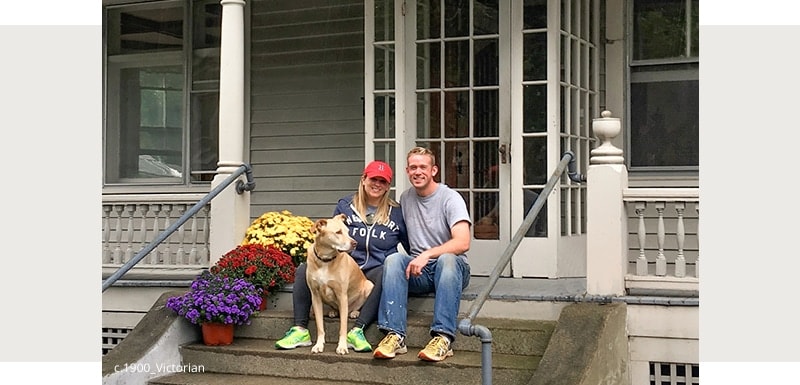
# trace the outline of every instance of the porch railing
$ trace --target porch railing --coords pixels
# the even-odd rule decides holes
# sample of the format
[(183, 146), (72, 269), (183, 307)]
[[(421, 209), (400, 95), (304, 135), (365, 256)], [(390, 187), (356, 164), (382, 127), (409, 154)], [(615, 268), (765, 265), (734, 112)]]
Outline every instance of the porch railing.
[[(210, 201), (238, 179), (242, 174), (246, 175), (247, 182), (238, 181), (235, 187), (238, 194), (253, 190), (255, 186), (251, 167), (245, 163), (232, 172), (228, 177), (191, 207), (187, 209), (184, 203), (177, 204), (177, 211), (184, 213), (174, 222), (170, 224), (173, 204), (123, 204), (104, 206), (104, 240), (103, 263), (124, 263), (102, 283), (102, 291), (106, 290), (142, 260), (149, 255), (148, 264), (175, 267), (180, 264), (195, 266), (208, 265), (208, 215)], [(129, 258), (134, 246), (134, 236), (136, 232), (135, 220), (136, 212), (140, 216), (139, 223), (141, 249), (134, 255)], [(111, 225), (110, 214), (111, 210), (116, 212), (115, 232), (116, 242), (114, 249), (110, 250)], [(186, 223), (193, 218), (189, 226), (192, 241), (190, 249), (186, 253)], [(149, 221), (152, 225), (153, 234), (159, 233), (153, 240), (144, 245)], [(171, 243), (166, 242), (175, 232), (179, 232), (173, 243), (176, 252), (171, 251)], [(158, 233), (163, 211), (165, 230)], [(198, 253), (198, 241), (201, 233), (204, 238)], [(123, 250), (122, 234), (126, 234), (127, 240)], [(198, 221), (202, 221), (202, 230), (198, 230)], [(147, 219), (152, 205), (152, 219)], [(201, 218), (194, 218), (199, 212), (203, 213)], [(128, 225), (124, 232), (122, 227), (125, 221)]]
[(699, 190), (695, 188), (628, 188), (622, 192), (628, 219), (628, 267), (626, 277), (626, 287), (630, 293), (659, 291), (667, 292), (676, 290), (698, 292), (700, 256), (698, 228), (699, 216)]
[[(144, 249), (150, 241), (154, 240), (162, 230), (168, 228), (186, 213), (188, 209), (202, 198), (202, 194), (171, 194), (167, 195), (116, 195), (103, 197), (103, 219), (102, 262), (104, 267), (119, 267), (133, 258), (135, 254)], [(139, 266), (207, 266), (209, 258), (208, 250), (209, 220), (210, 205), (206, 205), (156, 248), (145, 259), (140, 262)]]
[(559, 163), (512, 238), (490, 274), (488, 283), (478, 294), (469, 311), (467, 317), (461, 320), (458, 325), (459, 332), (466, 336), (478, 336), (481, 340), (482, 346), (481, 350), (482, 380), (483, 385), (492, 385), (492, 333), (486, 326), (472, 324), (497, 282), (501, 274), (511, 260), (511, 258), (542, 208), (551, 192), (566, 170), (570, 179), (577, 182), (585, 182), (585, 177), (577, 172), (575, 164), (575, 154), (567, 151), (562, 157)]

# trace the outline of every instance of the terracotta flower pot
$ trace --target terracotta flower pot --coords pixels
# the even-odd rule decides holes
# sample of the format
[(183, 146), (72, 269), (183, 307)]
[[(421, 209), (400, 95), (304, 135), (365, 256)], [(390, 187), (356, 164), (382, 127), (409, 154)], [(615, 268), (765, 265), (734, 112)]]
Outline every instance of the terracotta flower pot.
[(234, 333), (234, 324), (225, 324), (213, 322), (206, 322), (201, 324), (201, 328), (203, 337), (204, 344), (212, 346), (230, 345), (233, 341)]
[(266, 290), (262, 290), (261, 295), (261, 302), (258, 309), (259, 311), (263, 311), (266, 310), (268, 301), (269, 294)]

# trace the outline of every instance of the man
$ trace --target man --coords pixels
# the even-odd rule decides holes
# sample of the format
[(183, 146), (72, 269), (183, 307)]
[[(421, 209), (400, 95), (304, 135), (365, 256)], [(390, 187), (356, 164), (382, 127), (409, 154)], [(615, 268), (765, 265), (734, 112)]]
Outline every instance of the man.
[(410, 255), (396, 253), (387, 257), (384, 263), (383, 286), (378, 318), (378, 329), (387, 334), (372, 354), (377, 358), (389, 359), (407, 352), (405, 341), (406, 334), (408, 294), (435, 293), (434, 310), (430, 333), (432, 338), (425, 348), (419, 352), (418, 358), (428, 361), (441, 361), (454, 354), (451, 347), (456, 335), (456, 324), (462, 291), (469, 284), (470, 270), (465, 253), (469, 250), (471, 221), (465, 202), (459, 193), (433, 180), (438, 171), (433, 152), (426, 148), (416, 147), (408, 152), (406, 172), (413, 187), (402, 193), (399, 200), (408, 231)]

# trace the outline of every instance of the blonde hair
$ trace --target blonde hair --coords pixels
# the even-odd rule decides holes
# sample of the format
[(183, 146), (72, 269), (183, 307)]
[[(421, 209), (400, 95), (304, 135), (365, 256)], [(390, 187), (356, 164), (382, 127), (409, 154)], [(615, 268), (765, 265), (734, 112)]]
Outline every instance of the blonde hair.
[(426, 155), (430, 157), (431, 161), (431, 165), (434, 166), (436, 165), (436, 157), (433, 151), (427, 148), (419, 146), (413, 148), (409, 151), (407, 155), (407, 159), (415, 155)]
[[(389, 191), (388, 189), (380, 199), (376, 210), (373, 223), (387, 223), (389, 219), (389, 207), (397, 207), (400, 205), (389, 196)], [(368, 178), (363, 174), (359, 182), (359, 186), (353, 199), (353, 203), (358, 215), (362, 218), (366, 219), (367, 207), (368, 207), (367, 198), (366, 187), (363, 182)]]

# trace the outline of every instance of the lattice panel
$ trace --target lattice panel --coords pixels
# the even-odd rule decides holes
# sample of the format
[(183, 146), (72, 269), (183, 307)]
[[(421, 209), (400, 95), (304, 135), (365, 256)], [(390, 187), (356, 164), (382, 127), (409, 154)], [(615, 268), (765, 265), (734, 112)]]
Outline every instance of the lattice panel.
[(699, 364), (677, 363), (670, 363), (650, 362), (649, 366), (650, 376), (650, 385), (694, 385), (699, 384)]
[(124, 328), (102, 328), (102, 354), (104, 355), (110, 351), (120, 343), (127, 335), (132, 329)]

